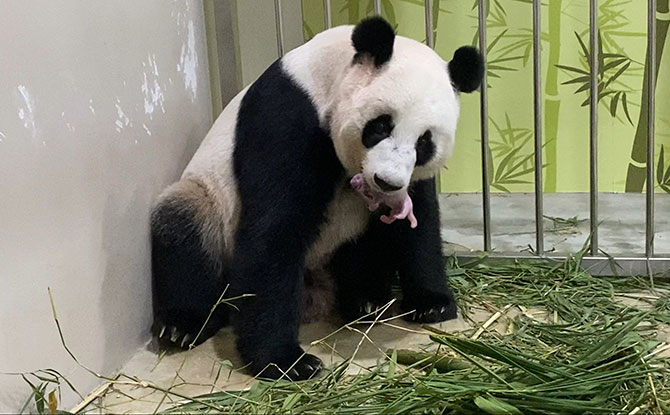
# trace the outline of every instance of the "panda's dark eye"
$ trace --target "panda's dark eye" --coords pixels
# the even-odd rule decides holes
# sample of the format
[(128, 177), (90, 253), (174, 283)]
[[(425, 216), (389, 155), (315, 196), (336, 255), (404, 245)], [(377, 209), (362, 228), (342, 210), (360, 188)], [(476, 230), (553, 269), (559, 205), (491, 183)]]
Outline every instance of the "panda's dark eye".
[(428, 130), (418, 138), (415, 148), (416, 148), (416, 165), (419, 166), (423, 165), (427, 163), (433, 158), (435, 151), (435, 145), (432, 139), (432, 134), (430, 130)]
[(383, 114), (367, 122), (362, 133), (362, 139), (363, 145), (367, 148), (371, 148), (389, 136), (394, 127), (392, 117), (387, 114)]

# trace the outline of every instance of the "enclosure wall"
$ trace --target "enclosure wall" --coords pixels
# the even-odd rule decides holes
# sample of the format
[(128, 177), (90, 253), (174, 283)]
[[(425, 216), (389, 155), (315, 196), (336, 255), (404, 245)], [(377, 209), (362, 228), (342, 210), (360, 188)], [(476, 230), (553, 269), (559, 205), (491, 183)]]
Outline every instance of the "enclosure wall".
[[(0, 373), (54, 368), (70, 378), (84, 394), (100, 381), (79, 370), (60, 344), (46, 289), (50, 288), (66, 342), (78, 359), (100, 373), (111, 374), (147, 340), (151, 316), (149, 236), (149, 210), (159, 191), (177, 178), (211, 125), (210, 96), (201, 1), (144, 0), (28, 2), (21, 0), (4, 0), (0, 18), (0, 210)], [(15, 413), (31, 390), (19, 377), (0, 374), (0, 413)], [(77, 399), (70, 393), (59, 407), (68, 408)]]

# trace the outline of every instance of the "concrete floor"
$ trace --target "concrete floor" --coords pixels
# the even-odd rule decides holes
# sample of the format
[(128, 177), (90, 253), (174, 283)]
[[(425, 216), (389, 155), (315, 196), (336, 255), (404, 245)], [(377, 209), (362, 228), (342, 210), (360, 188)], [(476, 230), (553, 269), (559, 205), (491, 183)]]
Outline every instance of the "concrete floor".
[[(639, 256), (644, 254), (645, 240), (645, 196), (641, 194), (623, 194), (601, 193), (599, 197), (599, 248), (612, 256)], [(589, 193), (560, 193), (544, 195), (544, 209), (545, 251), (563, 254), (576, 252), (582, 247), (590, 232), (589, 215)], [(533, 194), (497, 194), (491, 194), (491, 214), (492, 244), (495, 252), (506, 253), (526, 252), (535, 247), (535, 205)], [(442, 236), (456, 250), (479, 250), (483, 249), (482, 234), (482, 198), (480, 194), (442, 194), (441, 198)], [(655, 251), (658, 256), (670, 257), (670, 195), (657, 193), (655, 203)], [(562, 219), (574, 218), (579, 222), (576, 226), (557, 223)]]
[[(138, 352), (121, 371), (129, 377), (120, 377), (118, 381), (99, 392), (87, 407), (87, 414), (156, 413), (180, 402), (179, 396), (170, 396), (147, 385), (154, 385), (181, 395), (191, 397), (223, 390), (239, 390), (251, 388), (255, 380), (238, 369), (241, 363), (234, 347), (234, 338), (230, 328), (224, 328), (215, 336), (193, 350), (159, 357), (152, 345)], [(302, 326), (300, 336), (301, 344), (305, 350), (320, 357), (328, 367), (350, 356), (356, 357), (349, 369), (350, 374), (363, 373), (384, 357), (384, 351), (390, 348), (421, 350), (431, 350), (435, 345), (418, 325), (405, 322), (397, 317), (371, 327), (370, 323), (343, 327), (333, 323), (315, 323)], [(494, 330), (500, 334), (508, 332), (510, 323), (520, 314), (539, 320), (552, 321), (554, 315), (541, 309), (528, 309), (514, 306), (503, 310), (471, 308), (467, 320), (460, 316), (455, 320), (433, 325), (445, 331), (453, 333), (465, 331), (467, 336), (477, 335), (473, 327), (481, 327), (485, 321), (489, 330)], [(641, 293), (620, 297), (619, 301), (640, 309), (648, 308), (649, 304), (640, 299), (660, 295), (660, 291), (656, 293)], [(666, 343), (670, 342), (670, 327), (658, 329), (657, 340)], [(665, 349), (661, 355), (670, 357), (670, 350)]]
[[(231, 370), (242, 366), (234, 347), (233, 335), (230, 328), (224, 328), (215, 336), (193, 350), (162, 356), (157, 355), (152, 344), (138, 352), (121, 371), (141, 381), (131, 381), (122, 377), (119, 382), (105, 390), (103, 395), (89, 404), (87, 413), (152, 413), (177, 403), (179, 399), (146, 387), (147, 381), (162, 388), (173, 387), (173, 391), (189, 397), (221, 390), (239, 390), (251, 387), (254, 380), (242, 371)], [(355, 355), (354, 363), (348, 371), (357, 373), (375, 365), (387, 348), (408, 348), (415, 349), (426, 348), (433, 343), (417, 324), (411, 324), (396, 318), (390, 321), (376, 325), (364, 336), (371, 324), (360, 324), (336, 331), (343, 326), (335, 323), (313, 323), (302, 326), (300, 336), (301, 344), (305, 350), (320, 357), (327, 366)], [(433, 325), (443, 330), (453, 332), (469, 329), (471, 325), (460, 316), (457, 320)], [(478, 309), (470, 316), (484, 322), (494, 313)]]
[[(147, 387), (148, 383), (188, 396), (193, 396), (214, 391), (242, 389), (252, 386), (253, 379), (244, 373), (232, 368), (240, 368), (241, 364), (234, 347), (233, 336), (230, 329), (226, 328), (200, 346), (190, 351), (161, 356), (157, 354), (153, 345), (139, 351), (121, 371), (132, 378), (122, 378), (96, 395), (87, 408), (89, 413), (150, 413), (171, 405), (179, 399)], [(421, 348), (431, 343), (419, 326), (396, 319), (372, 328), (366, 337), (363, 333), (370, 324), (344, 328), (334, 334), (341, 326), (337, 323), (316, 323), (303, 326), (301, 330), (301, 343), (306, 350), (318, 356), (328, 365), (355, 354), (356, 358), (349, 371), (356, 372), (375, 364), (387, 348)], [(601, 248), (613, 255), (630, 255), (644, 252), (644, 197), (640, 195), (602, 194), (600, 198), (601, 236)], [(494, 194), (491, 201), (492, 238), (495, 251), (513, 253), (523, 251), (534, 244), (534, 195), (524, 194)], [(588, 215), (588, 194), (551, 194), (545, 196), (545, 211), (547, 216), (566, 218), (576, 216), (580, 222), (575, 226), (555, 226), (553, 220), (545, 219), (546, 247), (560, 253), (574, 252), (582, 246), (589, 232)], [(481, 249), (481, 196), (477, 194), (442, 195), (443, 238), (458, 250)], [(658, 195), (656, 208), (657, 226), (656, 245), (658, 253), (670, 253), (670, 195)], [(460, 317), (456, 320), (436, 325), (449, 333), (472, 329), (471, 323)], [(487, 320), (496, 310), (473, 310), (469, 321), (483, 322)], [(504, 331), (509, 317), (519, 312), (514, 306), (491, 329)], [(534, 310), (541, 318), (542, 310)]]

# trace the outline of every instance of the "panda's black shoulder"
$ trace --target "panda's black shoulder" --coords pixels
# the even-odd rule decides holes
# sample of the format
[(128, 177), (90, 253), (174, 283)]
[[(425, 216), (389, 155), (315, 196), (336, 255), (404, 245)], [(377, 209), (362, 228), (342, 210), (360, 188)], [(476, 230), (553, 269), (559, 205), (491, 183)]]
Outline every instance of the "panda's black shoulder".
[[(318, 110), (309, 95), (293, 78), (284, 68), (281, 60), (277, 60), (251, 85), (242, 99), (238, 112), (237, 129), (238, 134), (257, 134), (266, 131), (284, 131), (292, 125), (300, 124), (305, 134), (313, 134), (326, 133), (319, 130)], [(260, 120), (264, 121), (260, 125), (256, 122)], [(263, 131), (255, 130), (257, 128)]]
[(235, 130), (235, 144), (233, 156), (233, 168), (242, 196), (246, 194), (252, 198), (263, 196), (257, 192), (261, 189), (273, 189), (279, 192), (299, 188), (308, 177), (318, 182), (313, 184), (332, 188), (342, 173), (342, 166), (338, 159), (328, 130), (322, 127), (317, 109), (310, 96), (291, 76), (283, 67), (282, 60), (277, 60), (251, 85), (242, 99), (238, 112)]

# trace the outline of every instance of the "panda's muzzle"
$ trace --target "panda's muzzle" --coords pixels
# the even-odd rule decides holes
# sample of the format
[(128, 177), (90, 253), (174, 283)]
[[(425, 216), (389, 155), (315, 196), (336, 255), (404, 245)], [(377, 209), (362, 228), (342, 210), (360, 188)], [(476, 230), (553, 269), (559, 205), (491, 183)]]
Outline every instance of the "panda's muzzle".
[(381, 178), (378, 174), (374, 174), (374, 183), (384, 192), (392, 192), (397, 191), (403, 188), (403, 185), (399, 185), (393, 184), (388, 181)]

